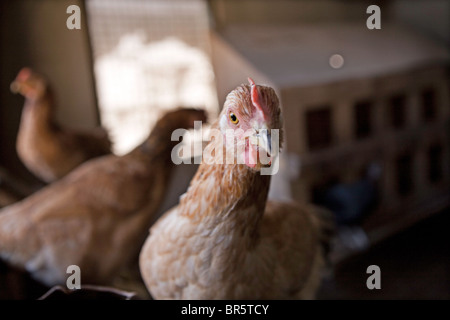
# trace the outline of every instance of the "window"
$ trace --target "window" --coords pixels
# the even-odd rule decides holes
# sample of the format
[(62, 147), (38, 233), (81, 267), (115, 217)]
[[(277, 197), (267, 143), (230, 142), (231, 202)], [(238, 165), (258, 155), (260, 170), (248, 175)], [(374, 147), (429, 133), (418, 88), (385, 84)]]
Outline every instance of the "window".
[(217, 98), (210, 55), (208, 4), (201, 0), (174, 0), (170, 1), (160, 0), (145, 1), (139, 0), (116, 1), (102, 0), (86, 1), (90, 39), (92, 44), (96, 84), (102, 123), (114, 139), (114, 153), (121, 155), (127, 153), (146, 138), (159, 117), (168, 110), (186, 106), (203, 107), (213, 119), (219, 108)]
[(330, 107), (325, 107), (315, 110), (308, 111), (306, 114), (306, 122), (307, 131), (308, 145), (311, 150), (315, 150), (328, 147), (332, 141), (332, 127), (331, 123), (332, 115)]
[(430, 182), (434, 183), (439, 182), (442, 178), (443, 173), (442, 162), (442, 152), (443, 154), (442, 146), (438, 144), (437, 144), (430, 146), (428, 150), (428, 178)]
[(389, 105), (390, 121), (391, 126), (397, 129), (398, 129), (404, 126), (406, 122), (406, 96), (402, 94), (401, 94), (393, 96), (389, 101)]
[(405, 153), (406, 154), (399, 155), (396, 160), (397, 185), (397, 190), (399, 195), (405, 196), (411, 193), (413, 189), (413, 159), (411, 154)]
[(369, 101), (365, 101), (359, 102), (354, 106), (354, 112), (355, 136), (358, 138), (363, 138), (367, 137), (371, 134), (372, 128), (371, 120), (372, 114), (372, 103)]
[(421, 98), (421, 106), (422, 110), (421, 111), (423, 120), (428, 121), (435, 119), (436, 115), (436, 93), (434, 89), (432, 88), (427, 88), (422, 91)]

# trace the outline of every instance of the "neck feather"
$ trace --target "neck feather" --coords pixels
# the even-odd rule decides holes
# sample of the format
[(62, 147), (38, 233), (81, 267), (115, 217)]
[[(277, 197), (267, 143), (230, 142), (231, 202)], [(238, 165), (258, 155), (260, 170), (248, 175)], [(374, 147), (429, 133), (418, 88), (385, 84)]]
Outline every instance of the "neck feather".
[(21, 120), (26, 127), (41, 130), (49, 130), (53, 131), (57, 129), (57, 126), (54, 121), (53, 116), (52, 99), (47, 96), (35, 100), (27, 99), (25, 103), (24, 108), (22, 112), (22, 120)]
[[(259, 222), (264, 212), (270, 183), (270, 176), (263, 175), (243, 164), (209, 164), (208, 159), (203, 158), (203, 162), (200, 166), (187, 192), (182, 198), (180, 202), (180, 212), (192, 219), (204, 222), (206, 228), (216, 228), (226, 221), (232, 222), (223, 225), (234, 226), (233, 231), (240, 233), (245, 233), (256, 234)], [(227, 233), (232, 230), (226, 230)], [(214, 144), (214, 141), (209, 144)]]

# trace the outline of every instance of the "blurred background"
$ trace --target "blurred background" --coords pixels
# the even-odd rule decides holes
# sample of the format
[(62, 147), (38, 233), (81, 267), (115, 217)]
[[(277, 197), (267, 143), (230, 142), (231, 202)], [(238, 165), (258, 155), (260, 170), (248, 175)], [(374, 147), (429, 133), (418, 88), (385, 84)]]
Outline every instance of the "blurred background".
[[(319, 299), (450, 299), (450, 273), (449, 236), (445, 229), (449, 225), (450, 185), (450, 69), (450, 2), (443, 0), (386, 1), (326, 0), (58, 0), (7, 0), (0, 3), (0, 206), (5, 206), (26, 197), (46, 184), (31, 175), (17, 157), (15, 146), (24, 97), (10, 93), (10, 84), (22, 67), (29, 67), (46, 76), (55, 94), (57, 122), (68, 127), (86, 129), (101, 125), (109, 131), (117, 155), (126, 154), (146, 137), (156, 120), (167, 110), (183, 106), (203, 107), (207, 110), (211, 120), (217, 116), (228, 93), (251, 76), (257, 83), (273, 86), (281, 99), (286, 139), (279, 173), (272, 178), (270, 198), (316, 203), (332, 210), (339, 226), (332, 252), (332, 270), (324, 282)], [(177, 203), (196, 170), (196, 165), (180, 165), (161, 212)], [(366, 286), (368, 265), (378, 265), (381, 270), (381, 290), (369, 290)], [(371, 14), (365, 12), (372, 3), (381, 8), (381, 29), (367, 29), (366, 22)], [(81, 8), (81, 29), (68, 29), (65, 24), (70, 15), (66, 10), (71, 4)]]

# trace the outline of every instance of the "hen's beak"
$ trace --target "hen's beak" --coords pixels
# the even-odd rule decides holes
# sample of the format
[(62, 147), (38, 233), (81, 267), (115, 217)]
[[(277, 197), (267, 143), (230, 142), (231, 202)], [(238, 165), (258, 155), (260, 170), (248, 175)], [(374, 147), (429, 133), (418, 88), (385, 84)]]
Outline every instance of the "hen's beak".
[(10, 85), (10, 89), (12, 93), (16, 94), (20, 92), (21, 86), (21, 84), (17, 81), (13, 81)]
[(271, 136), (268, 130), (263, 129), (265, 130), (261, 130), (257, 135), (259, 143), (259, 147), (265, 150), (269, 156), (273, 156), (272, 155)]
[(254, 133), (250, 138), (250, 143), (255, 147), (259, 147), (254, 151), (258, 150), (259, 153), (259, 157), (262, 164), (270, 165), (271, 164), (272, 152), (271, 135), (267, 129), (262, 129)]

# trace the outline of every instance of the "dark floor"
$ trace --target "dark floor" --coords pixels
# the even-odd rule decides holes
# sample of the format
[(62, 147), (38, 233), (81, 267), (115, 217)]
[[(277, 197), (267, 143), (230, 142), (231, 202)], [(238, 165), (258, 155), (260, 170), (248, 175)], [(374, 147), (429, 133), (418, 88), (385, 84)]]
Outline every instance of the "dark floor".
[[(450, 299), (450, 210), (447, 209), (421, 222), (409, 229), (382, 242), (365, 252), (339, 263), (334, 270), (334, 275), (325, 280), (317, 298), (321, 299)], [(381, 289), (369, 290), (366, 286), (366, 281), (369, 276), (366, 272), (368, 265), (379, 265), (381, 272)]]

